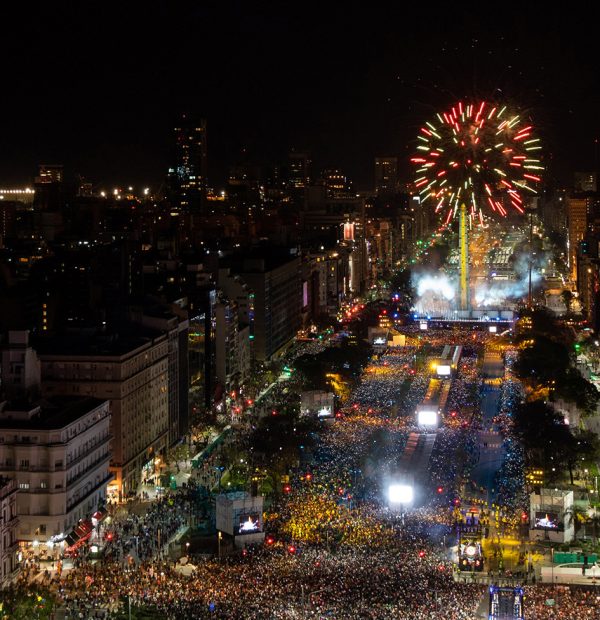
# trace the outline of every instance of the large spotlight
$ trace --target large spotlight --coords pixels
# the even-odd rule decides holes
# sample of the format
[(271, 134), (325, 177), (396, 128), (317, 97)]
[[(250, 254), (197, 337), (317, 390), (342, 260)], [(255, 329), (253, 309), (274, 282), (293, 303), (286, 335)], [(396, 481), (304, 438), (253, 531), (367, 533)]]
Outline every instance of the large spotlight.
[(388, 489), (388, 496), (390, 504), (396, 504), (407, 505), (412, 503), (414, 496), (413, 487), (405, 484), (391, 484)]
[(438, 422), (437, 412), (435, 410), (427, 409), (422, 409), (418, 411), (418, 426), (437, 426)]

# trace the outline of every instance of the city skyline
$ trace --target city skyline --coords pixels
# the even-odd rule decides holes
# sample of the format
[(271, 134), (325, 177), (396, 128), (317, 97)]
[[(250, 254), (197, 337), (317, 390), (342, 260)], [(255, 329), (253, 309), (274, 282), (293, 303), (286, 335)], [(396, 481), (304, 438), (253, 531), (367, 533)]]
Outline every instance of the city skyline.
[(4, 152), (0, 157), (2, 183), (27, 183), (39, 163), (61, 163), (73, 175), (80, 174), (98, 184), (161, 184), (172, 162), (172, 132), (182, 111), (207, 118), (209, 183), (222, 186), (230, 166), (246, 160), (261, 163), (282, 162), (291, 148), (310, 151), (317, 168), (340, 167), (360, 186), (372, 185), (373, 158), (382, 155), (399, 156), (400, 176), (410, 176), (408, 160), (419, 120), (459, 98), (477, 95), (512, 100), (532, 114), (546, 145), (549, 181), (565, 181), (573, 170), (597, 168), (594, 141), (600, 131), (594, 112), (600, 100), (594, 67), (597, 56), (590, 38), (592, 25), (585, 15), (566, 15), (552, 8), (543, 13), (524, 7), (496, 23), (466, 9), (441, 11), (385, 7), (384, 15), (364, 14), (358, 7), (324, 8), (314, 17), (310, 11), (278, 11), (268, 3), (251, 9), (241, 3), (199, 7), (158, 5), (143, 10), (110, 7), (41, 11), (25, 22), (17, 15), (14, 23), (28, 23), (27, 35), (36, 45), (25, 46), (18, 26), (3, 41), (5, 57), (16, 48), (21, 52), (5, 64), (5, 78), (13, 94), (5, 100)]

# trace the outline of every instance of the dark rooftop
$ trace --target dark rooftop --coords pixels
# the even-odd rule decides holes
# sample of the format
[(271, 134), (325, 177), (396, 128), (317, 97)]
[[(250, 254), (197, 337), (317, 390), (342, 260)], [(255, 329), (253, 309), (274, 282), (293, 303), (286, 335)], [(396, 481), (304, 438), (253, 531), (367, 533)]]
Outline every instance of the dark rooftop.
[[(8, 404), (4, 412), (0, 414), (0, 429), (20, 429), (43, 430), (62, 429), (105, 402), (107, 400), (89, 397), (63, 396), (41, 401), (37, 406), (41, 407), (41, 412), (29, 419), (23, 419), (9, 418), (11, 411), (23, 411), (23, 409), (18, 409)], [(32, 409), (36, 405), (30, 405), (27, 409)]]
[(117, 332), (104, 333), (99, 331), (94, 333), (75, 332), (57, 335), (53, 337), (40, 336), (33, 341), (32, 345), (40, 355), (70, 355), (93, 356), (122, 356), (144, 345), (161, 336), (163, 332), (135, 324), (131, 324), (123, 327)]

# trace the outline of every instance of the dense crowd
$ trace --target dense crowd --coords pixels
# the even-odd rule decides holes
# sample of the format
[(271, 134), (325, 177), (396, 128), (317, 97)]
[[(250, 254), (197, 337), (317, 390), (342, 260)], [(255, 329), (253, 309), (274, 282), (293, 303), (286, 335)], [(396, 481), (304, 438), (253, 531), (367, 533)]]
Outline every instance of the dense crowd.
[[(264, 523), (269, 542), (260, 548), (248, 548), (243, 556), (200, 562), (187, 575), (160, 556), (160, 548), (182, 528), (198, 508), (195, 484), (168, 494), (142, 515), (127, 513), (104, 528), (106, 558), (99, 564), (84, 563), (62, 575), (55, 575), (52, 586), (71, 618), (102, 617), (124, 609), (126, 599), (169, 620), (204, 618), (239, 619), (335, 618), (339, 619), (472, 620), (485, 592), (481, 585), (455, 582), (445, 543), (453, 538), (452, 523), (456, 516), (455, 498), (467, 482), (478, 459), (477, 430), (482, 429), (481, 395), (484, 387), (479, 378), (479, 356), (489, 335), (472, 333), (449, 393), (444, 427), (439, 429), (427, 464), (430, 488), (426, 504), (404, 515), (388, 508), (385, 493), (388, 477), (397, 471), (410, 431), (417, 431), (414, 411), (425, 394), (430, 374), (428, 359), (418, 360), (416, 346), (386, 352), (371, 363), (353, 394), (342, 418), (322, 430), (310, 463), (292, 479), (289, 491), (271, 506)], [(500, 502), (509, 506), (522, 484), (523, 457), (512, 435), (511, 411), (522, 396), (519, 383), (512, 380), (510, 356), (493, 425), (501, 431), (506, 455), (496, 480)], [(553, 606), (547, 605), (548, 588), (526, 588), (528, 617), (544, 619), (600, 618), (598, 601), (592, 592), (567, 588), (559, 593)], [(465, 333), (428, 333), (430, 356), (443, 344), (464, 342)], [(215, 462), (209, 462), (196, 473), (200, 485), (215, 485)]]
[(547, 586), (525, 587), (525, 607), (528, 617), (538, 620), (575, 620), (600, 619), (600, 593), (595, 587), (556, 585), (558, 586), (546, 585)]
[[(470, 620), (482, 594), (481, 586), (454, 583), (451, 565), (422, 539), (405, 531), (374, 552), (369, 546), (342, 546), (331, 552), (323, 548), (301, 547), (292, 556), (284, 546), (251, 551), (241, 560), (209, 561), (197, 566), (190, 577), (185, 577), (166, 564), (145, 564), (133, 571), (119, 571), (115, 565), (107, 564), (75, 572), (60, 582), (59, 593), (75, 614), (86, 613), (94, 606), (114, 611), (116, 600), (124, 601), (129, 595), (133, 604), (151, 609), (168, 619), (214, 618), (241, 619), (298, 618), (303, 614), (307, 618), (331, 617), (341, 619), (361, 618), (370, 619), (403, 618), (410, 620), (432, 619), (438, 611), (450, 620)], [(418, 553), (423, 549), (428, 549), (422, 558)]]

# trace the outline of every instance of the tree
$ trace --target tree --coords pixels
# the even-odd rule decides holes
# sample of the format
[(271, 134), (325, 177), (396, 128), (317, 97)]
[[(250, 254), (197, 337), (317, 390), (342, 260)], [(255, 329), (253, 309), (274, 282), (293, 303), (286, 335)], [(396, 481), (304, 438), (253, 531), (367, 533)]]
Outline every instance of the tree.
[(572, 402), (587, 415), (593, 415), (600, 399), (600, 394), (595, 386), (581, 375), (578, 369), (574, 368), (569, 368), (557, 378), (555, 390), (556, 395), (566, 401)]
[(562, 415), (543, 402), (538, 400), (524, 403), (518, 407), (515, 413), (515, 431), (520, 439), (524, 449), (528, 465), (543, 468), (552, 478), (552, 466), (558, 471), (560, 467), (568, 465), (569, 458), (575, 451), (576, 442)]
[(567, 289), (564, 289), (561, 294), (561, 296), (565, 305), (568, 314), (569, 313), (571, 312), (571, 306), (573, 298), (573, 295), (571, 291)]
[(51, 618), (56, 600), (54, 595), (46, 588), (33, 584), (25, 588), (22, 585), (20, 588), (4, 590), (3, 595), (0, 599), (2, 606), (0, 609), (0, 618), (8, 618), (11, 620), (29, 620), (33, 618), (46, 619)]
[(587, 512), (581, 508), (574, 505), (572, 505), (564, 512), (565, 520), (567, 526), (574, 525), (575, 533), (575, 539), (577, 536), (583, 526), (583, 535), (585, 538), (585, 527), (589, 519)]
[(515, 371), (519, 377), (531, 383), (549, 385), (564, 374), (570, 363), (569, 353), (566, 346), (543, 335), (536, 334), (529, 338), (534, 342), (521, 350), (515, 366)]

